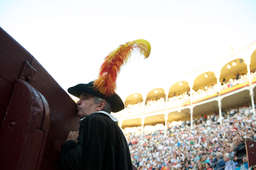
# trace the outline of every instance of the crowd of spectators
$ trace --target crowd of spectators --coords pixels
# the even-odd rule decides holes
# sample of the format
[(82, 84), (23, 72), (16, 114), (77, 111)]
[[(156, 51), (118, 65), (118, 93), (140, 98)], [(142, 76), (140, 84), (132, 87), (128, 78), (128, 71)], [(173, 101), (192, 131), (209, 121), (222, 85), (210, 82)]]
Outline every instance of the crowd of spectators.
[[(196, 91), (195, 92), (192, 88), (191, 91), (192, 97), (192, 101), (199, 100), (205, 97), (209, 97), (210, 96), (218, 93), (219, 91), (224, 90), (249, 81), (248, 75), (244, 74), (246, 75), (237, 76), (239, 77), (236, 79), (230, 79), (226, 82), (224, 82), (220, 85), (216, 84), (212, 86), (205, 86), (205, 88), (204, 89), (200, 89)], [(175, 106), (178, 106), (184, 104), (184, 102), (190, 100), (189, 94), (186, 93), (182, 94), (183, 95), (173, 97), (168, 100), (170, 101), (169, 103)], [(256, 72), (251, 74), (251, 78), (254, 79), (256, 76)]]
[[(247, 80), (249, 80), (247, 75), (240, 75), (242, 76), (238, 76), (240, 77), (236, 79), (229, 79), (229, 81), (225, 83), (222, 84), (221, 89), (222, 90), (233, 87), (233, 86), (247, 82), (249, 81)], [(252, 74), (251, 76), (253, 77), (256, 75)]]
[(215, 169), (235, 169), (248, 169), (248, 162), (246, 158), (244, 143), (246, 138), (256, 140), (256, 125), (255, 118), (250, 107), (241, 107), (236, 109), (232, 109), (224, 115), (224, 119), (222, 119), (220, 123), (217, 116), (209, 116), (206, 118), (195, 121), (196, 122), (192, 130), (188, 122), (183, 122), (170, 126), (166, 134), (164, 132), (161, 128), (156, 128), (150, 131), (144, 131), (143, 135), (137, 131), (129, 131), (125, 133), (129, 144), (133, 164), (140, 170), (148, 170), (152, 169), (159, 170), (184, 169), (208, 169), (206, 170)]

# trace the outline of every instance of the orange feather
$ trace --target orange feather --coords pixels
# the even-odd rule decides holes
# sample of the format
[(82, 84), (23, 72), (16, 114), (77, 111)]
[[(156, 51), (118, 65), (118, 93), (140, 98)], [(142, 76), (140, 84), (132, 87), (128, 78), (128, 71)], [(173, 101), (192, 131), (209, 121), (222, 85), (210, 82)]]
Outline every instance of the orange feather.
[(109, 96), (113, 94), (116, 87), (116, 79), (121, 67), (127, 60), (130, 55), (132, 50), (135, 48), (139, 48), (141, 53), (143, 53), (146, 59), (149, 56), (151, 49), (150, 43), (149, 42), (145, 40), (140, 39), (130, 42), (125, 43), (127, 44), (122, 45), (118, 48), (109, 54), (105, 59), (100, 69), (100, 71), (98, 79), (94, 81), (94, 87), (103, 94), (107, 96)]

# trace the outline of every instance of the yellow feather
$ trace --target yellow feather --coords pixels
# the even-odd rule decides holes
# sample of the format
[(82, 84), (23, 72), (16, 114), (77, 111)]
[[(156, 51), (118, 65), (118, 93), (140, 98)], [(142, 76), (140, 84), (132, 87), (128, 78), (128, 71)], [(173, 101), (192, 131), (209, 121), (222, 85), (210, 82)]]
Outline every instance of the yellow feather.
[(149, 55), (151, 51), (151, 46), (149, 42), (143, 39), (139, 39), (134, 41), (131, 43), (135, 44), (135, 46), (139, 48), (141, 53), (145, 56), (145, 58), (149, 57)]

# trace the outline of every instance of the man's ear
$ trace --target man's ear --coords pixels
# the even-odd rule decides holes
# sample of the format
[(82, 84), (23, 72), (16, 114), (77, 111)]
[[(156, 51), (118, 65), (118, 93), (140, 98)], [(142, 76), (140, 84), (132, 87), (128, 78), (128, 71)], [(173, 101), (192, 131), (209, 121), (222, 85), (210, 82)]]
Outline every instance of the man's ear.
[(103, 101), (99, 103), (96, 109), (98, 111), (103, 110), (104, 106), (105, 108), (106, 103)]

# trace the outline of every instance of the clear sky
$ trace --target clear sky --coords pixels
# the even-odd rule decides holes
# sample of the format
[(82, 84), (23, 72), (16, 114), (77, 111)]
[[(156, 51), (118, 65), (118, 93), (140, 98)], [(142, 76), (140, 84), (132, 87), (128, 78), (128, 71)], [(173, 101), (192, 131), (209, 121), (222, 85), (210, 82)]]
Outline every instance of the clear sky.
[(18, 0), (0, 0), (0, 26), (4, 29), (36, 58), (43, 66), (65, 90), (77, 83), (86, 83), (97, 78), (100, 66), (107, 55), (121, 44), (140, 38), (148, 40), (151, 44), (152, 50), (150, 57), (146, 60), (135, 51), (127, 64), (123, 66), (117, 80), (117, 91), (123, 100), (130, 94), (137, 92), (142, 93), (145, 99), (147, 93), (154, 88), (164, 88), (167, 94), (171, 85), (176, 82), (182, 80), (192, 81), (200, 74), (207, 71), (218, 71), (228, 62), (238, 57), (246, 58), (250, 55), (239, 52), (250, 45), (256, 48), (256, 0), (125, 0)]

